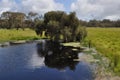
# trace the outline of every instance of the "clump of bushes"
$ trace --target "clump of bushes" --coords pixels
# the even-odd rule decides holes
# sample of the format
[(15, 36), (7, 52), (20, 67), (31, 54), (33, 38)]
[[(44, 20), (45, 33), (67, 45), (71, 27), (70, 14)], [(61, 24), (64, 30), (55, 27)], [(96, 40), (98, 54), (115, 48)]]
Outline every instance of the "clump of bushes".
[(37, 25), (36, 26), (36, 32), (38, 35), (42, 35), (44, 30), (45, 32), (45, 36), (49, 37), (51, 40), (57, 41), (61, 40), (65, 42), (80, 41), (85, 37), (87, 33), (86, 34), (86, 30), (85, 27), (80, 26), (80, 24), (79, 20), (76, 16), (75, 12), (71, 12), (70, 14), (66, 14), (65, 12), (59, 11), (53, 11), (45, 13), (43, 21), (39, 21)]

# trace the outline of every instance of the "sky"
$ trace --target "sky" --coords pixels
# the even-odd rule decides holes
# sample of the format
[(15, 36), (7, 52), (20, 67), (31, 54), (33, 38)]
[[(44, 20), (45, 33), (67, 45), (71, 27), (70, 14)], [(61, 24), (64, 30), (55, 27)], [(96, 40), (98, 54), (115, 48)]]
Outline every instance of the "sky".
[(49, 11), (57, 11), (59, 10), (67, 12), (67, 13), (72, 12), (74, 11), (79, 19), (86, 20), (97, 19), (99, 20), (104, 19), (108, 19), (115, 20), (120, 19), (120, 0), (0, 0), (0, 14), (1, 14), (6, 11), (22, 12), (27, 13), (31, 11), (36, 12), (40, 14), (43, 14)]

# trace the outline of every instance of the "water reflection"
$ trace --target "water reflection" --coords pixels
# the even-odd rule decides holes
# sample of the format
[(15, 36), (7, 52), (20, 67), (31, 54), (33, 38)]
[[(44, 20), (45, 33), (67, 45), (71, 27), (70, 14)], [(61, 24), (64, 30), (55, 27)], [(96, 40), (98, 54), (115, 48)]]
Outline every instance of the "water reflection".
[(44, 65), (45, 67), (44, 61), (44, 57), (39, 57), (39, 55), (35, 53), (30, 55), (32, 56), (31, 57), (28, 63), (28, 67), (31, 69), (42, 68)]
[(72, 49), (74, 48), (70, 47), (66, 47), (61, 45), (57, 42), (48, 41), (44, 42), (45, 41), (42, 42), (37, 44), (37, 51), (40, 57), (44, 57), (46, 59), (44, 61), (45, 65), (51, 68), (56, 68), (60, 70), (62, 70), (66, 68), (67, 67), (71, 68), (69, 69), (71, 70), (75, 70), (75, 66), (79, 63), (76, 61), (74, 61), (74, 59), (78, 59), (78, 51), (73, 51)]
[(73, 61), (73, 59), (77, 59), (79, 54), (78, 53), (77, 51), (73, 51), (72, 48), (73, 47), (65, 47), (59, 44), (59, 43), (47, 41), (47, 42), (43, 40), (44, 41), (38, 42), (40, 43), (35, 42), (27, 44), (23, 44), (19, 45), (6, 47), (2, 48), (0, 48), (0, 80), (93, 80), (92, 74), (90, 69), (87, 63), (81, 62), (77, 62)]

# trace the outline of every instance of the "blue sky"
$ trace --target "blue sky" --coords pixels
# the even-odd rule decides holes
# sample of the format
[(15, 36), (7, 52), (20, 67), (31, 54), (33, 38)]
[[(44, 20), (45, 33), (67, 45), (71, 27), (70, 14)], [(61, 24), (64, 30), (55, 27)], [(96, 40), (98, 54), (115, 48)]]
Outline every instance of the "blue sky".
[(43, 14), (49, 11), (53, 11), (60, 10), (64, 11), (68, 13), (72, 11), (76, 12), (77, 17), (80, 19), (84, 20), (97, 19), (101, 20), (102, 19), (108, 19), (115, 20), (120, 19), (120, 0), (0, 0), (0, 14), (1, 14), (6, 11), (15, 11), (27, 13), (31, 11), (39, 13), (39, 14)]
[(60, 3), (64, 5), (66, 13), (67, 12), (71, 12), (71, 8), (70, 10), (71, 6), (71, 4), (77, 0), (55, 0), (55, 1)]
[(14, 0), (18, 3), (20, 3), (22, 1), (20, 0)]

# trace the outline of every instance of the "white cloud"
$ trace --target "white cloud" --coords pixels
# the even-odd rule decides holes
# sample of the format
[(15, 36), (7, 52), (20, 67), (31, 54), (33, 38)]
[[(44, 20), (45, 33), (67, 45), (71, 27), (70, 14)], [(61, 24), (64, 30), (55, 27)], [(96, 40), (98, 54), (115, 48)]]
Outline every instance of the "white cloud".
[(0, 14), (3, 12), (7, 11), (11, 11), (9, 10), (14, 11), (12, 10), (16, 11), (16, 8), (17, 6), (15, 2), (11, 0), (0, 0)]
[(27, 12), (33, 11), (41, 14), (44, 13), (48, 11), (55, 10), (64, 10), (64, 8), (63, 4), (56, 2), (53, 0), (21, 0), (19, 3), (15, 0), (0, 0), (0, 13), (1, 13), (5, 11), (19, 11), (29, 13)]
[[(76, 2), (71, 3), (71, 10), (76, 12), (78, 17), (82, 19), (88, 20), (91, 19), (105, 19), (103, 18), (109, 19), (116, 20), (114, 19), (119, 19), (120, 17), (120, 0), (73, 0)], [(19, 0), (19, 4), (17, 1), (18, 0), (0, 0), (0, 15), (2, 12), (9, 11), (19, 11), (27, 13), (31, 11), (38, 12), (36, 13), (42, 14), (48, 11), (55, 10), (63, 10), (64, 12), (65, 8), (63, 7), (67, 6), (62, 3), (59, 3), (59, 1), (56, 2), (55, 0)]]
[(55, 10), (64, 10), (64, 6), (62, 4), (58, 3), (57, 3), (53, 0), (24, 0), (23, 2), (22, 0), (22, 5), (24, 9), (24, 11), (33, 11), (37, 12), (44, 13), (48, 11)]
[(110, 19), (114, 20), (120, 18), (120, 0), (77, 0), (77, 1), (72, 3), (71, 6), (71, 10), (76, 12), (78, 17), (82, 19), (88, 19), (86, 20), (91, 19), (102, 19), (107, 18), (105, 19)]

